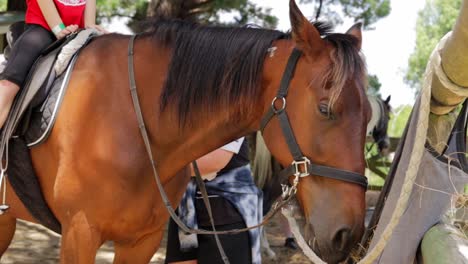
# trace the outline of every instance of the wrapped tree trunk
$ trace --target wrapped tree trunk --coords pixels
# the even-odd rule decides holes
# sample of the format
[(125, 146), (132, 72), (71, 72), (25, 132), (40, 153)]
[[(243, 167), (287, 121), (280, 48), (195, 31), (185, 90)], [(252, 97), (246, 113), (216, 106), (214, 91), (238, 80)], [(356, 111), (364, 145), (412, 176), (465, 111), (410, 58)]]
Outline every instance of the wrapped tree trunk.
[(422, 253), (421, 257), (424, 264), (461, 263), (466, 263), (467, 257), (464, 251), (468, 246), (468, 241), (465, 234), (464, 234), (458, 229), (450, 225), (444, 224), (440, 224), (431, 228), (424, 237), (421, 244), (421, 249)]
[[(446, 43), (445, 47), (441, 50), (442, 68), (449, 79), (455, 84), (459, 86), (464, 87), (468, 90), (468, 74), (466, 70), (468, 66), (468, 1), (464, 0), (457, 21), (453, 29), (452, 34)], [(447, 89), (441, 82), (439, 78), (434, 78), (432, 86), (432, 94), (435, 101), (431, 107), (431, 111), (436, 114), (445, 114), (452, 110), (456, 106), (463, 101), (466, 97), (458, 95)], [(437, 105), (438, 101), (441, 105)]]
[(440, 52), (441, 60), (441, 67), (447, 78), (454, 86), (458, 86), (460, 90), (467, 89), (461, 93), (452, 91), (441, 78), (434, 73), (432, 85), (431, 114), (430, 119), (430, 124), (428, 132), (428, 139), (432, 146), (441, 152), (445, 146), (438, 142), (447, 142), (447, 138), (455, 121), (453, 111), (468, 95), (468, 72), (465, 70), (468, 69), (468, 0), (464, 0), (456, 23), (454, 27), (451, 35), (448, 39), (444, 47)]

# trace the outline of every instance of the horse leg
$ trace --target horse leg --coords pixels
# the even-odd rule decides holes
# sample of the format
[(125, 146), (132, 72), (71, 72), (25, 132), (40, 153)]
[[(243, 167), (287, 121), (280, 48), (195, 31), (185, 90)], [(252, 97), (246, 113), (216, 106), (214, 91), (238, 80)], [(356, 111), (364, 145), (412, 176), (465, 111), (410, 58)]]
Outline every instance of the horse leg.
[(16, 218), (12, 217), (8, 215), (7, 215), (0, 216), (0, 257), (2, 256), (9, 246), (14, 236), (16, 228)]
[(72, 217), (70, 223), (66, 222), (62, 224), (62, 243), (60, 255), (60, 264), (89, 264), (94, 263), (97, 251), (102, 244), (101, 235), (98, 229), (90, 225), (84, 213), (77, 213)]
[(265, 228), (263, 228), (261, 234), (261, 251), (267, 256), (269, 260), (277, 260), (277, 258), (275, 252), (271, 249), (267, 236)]
[(116, 264), (145, 264), (149, 263), (151, 259), (159, 247), (163, 234), (163, 230), (146, 235), (134, 243), (124, 243), (126, 244), (119, 243), (115, 243), (115, 255), (113, 263)]

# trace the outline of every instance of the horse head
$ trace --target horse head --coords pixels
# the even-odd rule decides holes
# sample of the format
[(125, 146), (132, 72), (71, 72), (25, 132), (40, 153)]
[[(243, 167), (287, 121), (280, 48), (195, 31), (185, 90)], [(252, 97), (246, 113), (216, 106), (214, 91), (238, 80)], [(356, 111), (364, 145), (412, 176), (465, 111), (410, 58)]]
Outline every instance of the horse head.
[[(264, 96), (266, 113), (261, 125), (265, 142), (272, 154), (281, 165), (288, 168), (289, 183), (297, 188), (297, 198), (305, 216), (306, 239), (315, 251), (328, 263), (336, 263), (345, 259), (361, 237), (364, 229), (366, 181), (364, 175), (365, 163), (363, 150), (366, 136), (366, 126), (371, 114), (370, 106), (365, 93), (366, 71), (364, 62), (359, 52), (361, 47), (361, 33), (360, 24), (353, 26), (344, 34), (329, 33), (329, 27), (321, 23), (310, 23), (299, 10), (295, 2), (290, 0), (291, 40), (276, 40), (274, 49), (265, 60), (263, 84), (267, 87)], [(278, 83), (280, 88), (276, 95), (269, 92), (278, 90)]]
[(388, 125), (390, 118), (391, 109), (390, 102), (391, 97), (390, 95), (384, 100), (378, 97), (378, 101), (380, 110), (380, 114), (377, 123), (374, 127), (372, 131), (372, 136), (378, 147), (380, 154), (386, 155), (390, 147), (390, 141), (387, 133)]

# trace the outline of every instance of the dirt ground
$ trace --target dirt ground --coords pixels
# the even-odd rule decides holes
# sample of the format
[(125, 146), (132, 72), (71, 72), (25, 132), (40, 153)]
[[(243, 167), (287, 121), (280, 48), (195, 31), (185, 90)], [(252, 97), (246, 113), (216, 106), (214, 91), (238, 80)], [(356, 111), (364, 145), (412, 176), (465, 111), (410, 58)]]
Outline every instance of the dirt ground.
[[(15, 236), (9, 248), (0, 261), (1, 264), (53, 264), (58, 263), (59, 259), (60, 236), (39, 225), (21, 221), (17, 221)], [(285, 238), (281, 230), (280, 217), (281, 213), (277, 213), (273, 218), (266, 226), (266, 230), (271, 249), (276, 253), (277, 259), (272, 261), (263, 255), (263, 264), (275, 264), (279, 263), (298, 264), (310, 263), (307, 258), (303, 255), (301, 249), (293, 250), (283, 246)], [(96, 257), (96, 264), (106, 264), (111, 263), (114, 255), (112, 243), (106, 243), (100, 249)], [(166, 238), (164, 237), (160, 248), (153, 257), (150, 264), (163, 264), (166, 251)], [(376, 203), (379, 193), (374, 191), (368, 191), (366, 198), (367, 205), (372, 207)]]
[[(53, 264), (58, 263), (59, 257), (60, 237), (42, 226), (22, 221), (18, 221), (15, 236), (9, 248), (0, 261), (1, 264)], [(302, 253), (300, 249), (294, 250), (284, 247), (284, 236), (282, 235), (280, 221), (281, 214), (277, 213), (273, 218), (266, 226), (266, 230), (271, 249), (278, 255), (276, 260), (270, 260), (265, 256), (263, 256), (263, 264), (283, 263), (294, 264), (301, 264), (310, 263)], [(112, 243), (107, 243), (102, 246), (97, 255), (96, 260), (96, 264), (107, 264), (112, 263), (113, 255), (113, 248)], [(166, 238), (164, 237), (160, 248), (153, 257), (150, 264), (160, 264), (164, 263)], [(369, 207), (375, 205), (379, 193), (374, 191), (368, 191), (366, 198), (366, 202)]]
[[(1, 264), (53, 264), (58, 263), (59, 257), (60, 237), (39, 225), (21, 221), (18, 221), (15, 236), (9, 248), (0, 261)], [(288, 263), (295, 264), (310, 263), (303, 255), (300, 250), (294, 250), (283, 247), (284, 239), (281, 235), (279, 220), (280, 214), (277, 214), (270, 223), (266, 226), (269, 242), (272, 249), (279, 258), (275, 261), (268, 260), (265, 256), (263, 263)], [(112, 263), (113, 255), (113, 247), (111, 243), (107, 243), (102, 246), (97, 255), (96, 264), (105, 264)], [(164, 263), (165, 249), (165, 237), (161, 247), (153, 257), (150, 263), (155, 264), (160, 264)]]

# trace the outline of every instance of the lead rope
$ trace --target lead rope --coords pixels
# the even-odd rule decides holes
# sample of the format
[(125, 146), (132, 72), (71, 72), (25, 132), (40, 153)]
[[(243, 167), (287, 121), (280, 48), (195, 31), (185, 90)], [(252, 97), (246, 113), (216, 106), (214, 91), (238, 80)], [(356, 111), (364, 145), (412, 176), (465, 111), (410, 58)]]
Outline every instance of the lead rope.
[[(396, 203), (395, 209), (387, 225), (375, 245), (357, 264), (369, 264), (374, 262), (381, 254), (391, 237), (403, 214), (407, 207), (414, 183), (416, 179), (419, 166), (425, 148), (424, 143), (426, 139), (429, 120), (429, 107), (431, 91), (432, 75), (435, 71), (440, 79), (448, 79), (441, 68), (441, 61), (439, 52), (442, 48), (450, 35), (450, 33), (443, 38), (433, 52), (426, 68), (423, 88), (421, 92), (419, 109), (420, 119), (417, 125), (415, 134), (418, 135), (415, 139), (413, 150), (405, 176), (404, 181), (398, 201)], [(286, 217), (293, 233), (297, 240), (303, 242), (302, 237), (298, 231), (297, 224), (295, 220), (292, 216), (291, 212), (285, 211), (283, 213)], [(306, 255), (312, 261), (316, 264), (325, 264), (308, 246), (304, 246), (304, 243), (298, 243)], [(456, 85), (452, 83), (450, 88), (453, 92)]]
[[(439, 52), (445, 43), (447, 36), (447, 34), (434, 50), (427, 65), (425, 74), (423, 87), (421, 92), (419, 112), (420, 114), (420, 119), (416, 127), (414, 147), (412, 152), (399, 198), (396, 204), (395, 209), (391, 217), (389, 222), (385, 228), (376, 244), (372, 249), (359, 263), (371, 263), (379, 257), (386, 245), (390, 239), (393, 232), (407, 207), (420, 164), (425, 148), (424, 144), (427, 136), (427, 132), (429, 121), (429, 114), (431, 90), (432, 79), (432, 75), (434, 71), (439, 75), (440, 74), (439, 70), (441, 66), (440, 56)], [(443, 75), (445, 75), (442, 70)]]

